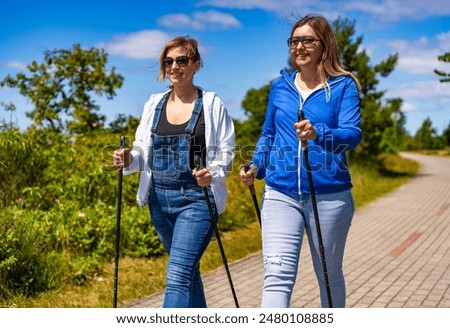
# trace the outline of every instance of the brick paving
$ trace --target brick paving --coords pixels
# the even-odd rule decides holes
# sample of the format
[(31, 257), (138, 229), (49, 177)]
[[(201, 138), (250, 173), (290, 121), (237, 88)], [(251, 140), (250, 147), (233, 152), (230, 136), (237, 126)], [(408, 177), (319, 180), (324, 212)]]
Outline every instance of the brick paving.
[[(366, 206), (357, 210), (350, 231), (344, 262), (344, 271), (347, 283), (347, 307), (356, 308), (450, 308), (450, 158), (421, 155), (408, 153), (402, 155), (417, 161), (422, 165), (417, 175), (399, 188), (389, 194)], [(258, 253), (229, 264), (231, 275), (241, 308), (256, 308), (260, 306), (263, 281), (262, 254)], [(320, 307), (318, 288), (309, 253), (308, 243), (304, 241), (297, 280), (292, 299), (291, 307), (315, 308)], [(231, 308), (235, 306), (225, 271), (223, 267), (203, 277), (208, 305), (214, 308)], [(126, 307), (161, 307), (164, 292), (159, 292), (126, 305)]]

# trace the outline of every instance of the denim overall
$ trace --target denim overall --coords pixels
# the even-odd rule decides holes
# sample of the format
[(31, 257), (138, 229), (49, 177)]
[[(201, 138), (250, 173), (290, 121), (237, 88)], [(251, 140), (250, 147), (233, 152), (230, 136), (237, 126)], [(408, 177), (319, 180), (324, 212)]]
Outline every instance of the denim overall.
[[(189, 166), (191, 139), (200, 114), (203, 109), (202, 95), (200, 91), (191, 117), (185, 130), (185, 134), (165, 136), (160, 136), (155, 133), (161, 114), (163, 105), (168, 100), (169, 92), (157, 105), (151, 131), (153, 146), (150, 152), (150, 165), (153, 177), (152, 190), (149, 195), (149, 205), (152, 222), (165, 249), (169, 254), (166, 279), (166, 289), (163, 307), (176, 307), (180, 308), (199, 307), (206, 307), (206, 303), (203, 286), (199, 270), (199, 262), (211, 239), (213, 231), (210, 215), (202, 188), (197, 183)], [(217, 212), (212, 194), (209, 189), (209, 195), (217, 216)]]

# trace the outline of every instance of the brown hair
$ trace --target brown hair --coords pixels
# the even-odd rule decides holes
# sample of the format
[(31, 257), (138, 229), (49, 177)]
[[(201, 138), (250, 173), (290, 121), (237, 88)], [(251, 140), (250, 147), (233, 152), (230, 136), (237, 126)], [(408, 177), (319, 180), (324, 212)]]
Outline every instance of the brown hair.
[(169, 41), (163, 48), (159, 60), (159, 68), (158, 81), (165, 81), (166, 73), (165, 66), (163, 61), (166, 56), (168, 51), (174, 48), (183, 47), (186, 51), (188, 57), (192, 60), (196, 62), (198, 61), (201, 67), (203, 66), (202, 61), (200, 54), (198, 50), (198, 42), (194, 39), (190, 38), (187, 36), (179, 36)]
[(311, 27), (318, 36), (322, 43), (323, 47), (322, 65), (326, 76), (329, 77), (333, 77), (345, 75), (350, 75), (354, 80), (359, 90), (362, 90), (358, 80), (351, 72), (347, 71), (342, 67), (338, 50), (336, 39), (332, 29), (330, 25), (324, 16), (316, 14), (310, 14), (302, 18), (293, 25), (291, 32), (291, 38), (296, 28), (301, 26), (308, 25)]

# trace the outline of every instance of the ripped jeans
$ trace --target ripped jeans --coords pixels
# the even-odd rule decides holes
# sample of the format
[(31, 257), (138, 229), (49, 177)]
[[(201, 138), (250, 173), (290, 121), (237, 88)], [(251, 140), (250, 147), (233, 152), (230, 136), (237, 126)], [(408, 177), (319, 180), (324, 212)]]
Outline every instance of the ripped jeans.
[[(303, 238), (305, 230), (308, 237), (314, 269), (318, 280), (322, 307), (328, 307), (326, 290), (325, 286), (312, 205), (310, 195), (288, 195), (277, 191), (266, 185), (263, 198), (262, 219), (263, 258), (265, 271), (262, 301), (262, 307), (274, 307), (283, 308), (290, 307), (291, 296), (296, 279)], [(345, 281), (342, 268), (345, 245), (354, 212), (354, 203), (351, 190), (330, 194), (317, 194), (316, 199), (318, 208), (320, 223), (333, 307), (345, 307), (346, 293)]]

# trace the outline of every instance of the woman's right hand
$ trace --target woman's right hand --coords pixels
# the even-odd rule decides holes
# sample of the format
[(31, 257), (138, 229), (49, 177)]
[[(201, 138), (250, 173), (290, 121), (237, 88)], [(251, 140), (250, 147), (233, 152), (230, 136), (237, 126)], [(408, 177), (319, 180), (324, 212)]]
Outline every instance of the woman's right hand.
[(129, 148), (120, 148), (122, 149), (118, 149), (113, 152), (113, 162), (116, 167), (121, 168), (126, 168), (131, 165), (132, 161), (132, 157), (131, 152)]
[(245, 185), (249, 186), (253, 184), (256, 176), (257, 171), (257, 167), (255, 166), (251, 166), (249, 169), (247, 165), (241, 164), (239, 173), (241, 178), (241, 179)]

